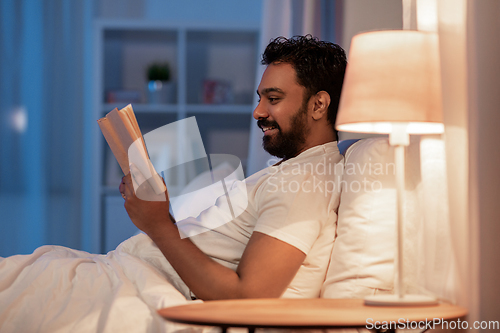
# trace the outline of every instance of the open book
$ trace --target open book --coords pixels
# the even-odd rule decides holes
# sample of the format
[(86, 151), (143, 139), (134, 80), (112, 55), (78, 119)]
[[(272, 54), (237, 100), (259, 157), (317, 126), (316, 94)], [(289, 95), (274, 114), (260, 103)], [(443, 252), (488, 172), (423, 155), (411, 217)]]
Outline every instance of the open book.
[[(134, 166), (132, 174), (134, 182), (134, 187), (136, 191), (142, 182), (137, 183), (137, 179), (146, 179), (157, 195), (165, 192), (166, 188), (163, 181), (154, 168), (149, 158), (144, 140), (131, 105), (130, 104), (120, 110), (116, 108), (110, 112), (104, 117), (98, 120), (99, 126), (110, 148), (118, 162), (124, 174), (128, 174), (131, 170), (130, 165)], [(138, 177), (136, 172), (140, 172), (140, 177)]]

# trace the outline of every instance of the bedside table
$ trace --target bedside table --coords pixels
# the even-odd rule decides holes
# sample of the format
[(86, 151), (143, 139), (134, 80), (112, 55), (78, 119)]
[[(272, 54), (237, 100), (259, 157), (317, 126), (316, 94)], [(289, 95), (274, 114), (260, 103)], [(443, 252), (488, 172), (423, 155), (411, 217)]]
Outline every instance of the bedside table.
[(174, 322), (186, 324), (221, 327), (224, 333), (230, 327), (247, 327), (251, 333), (256, 328), (283, 328), (306, 329), (349, 328), (370, 328), (375, 329), (383, 323), (416, 323), (433, 322), (433, 320), (450, 320), (462, 317), (468, 313), (466, 308), (448, 304), (440, 304), (432, 306), (406, 306), (402, 307), (384, 306), (366, 306), (363, 299), (318, 299), (254, 299), (209, 301), (161, 309), (157, 312), (166, 319)]

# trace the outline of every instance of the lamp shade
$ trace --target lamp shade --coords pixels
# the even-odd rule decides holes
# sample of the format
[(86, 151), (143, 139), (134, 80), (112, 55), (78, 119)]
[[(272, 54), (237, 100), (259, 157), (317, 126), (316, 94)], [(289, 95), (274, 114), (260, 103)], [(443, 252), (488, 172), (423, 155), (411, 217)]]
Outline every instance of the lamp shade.
[(403, 30), (396, 31), (379, 31), (360, 34), (354, 37), (352, 41), (349, 56), (349, 62), (346, 71), (335, 128), (340, 131), (372, 133), (391, 133), (394, 123), (404, 125), (408, 134), (443, 133), (440, 71), (437, 33)]

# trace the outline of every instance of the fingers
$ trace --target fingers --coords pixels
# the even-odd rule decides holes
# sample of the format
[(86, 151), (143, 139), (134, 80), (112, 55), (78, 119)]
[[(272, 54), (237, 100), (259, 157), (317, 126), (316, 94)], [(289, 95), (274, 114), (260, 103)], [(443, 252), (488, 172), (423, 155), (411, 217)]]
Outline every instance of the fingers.
[(126, 201), (137, 198), (144, 201), (164, 201), (168, 202), (168, 194), (165, 188), (161, 193), (157, 194), (153, 188), (150, 183), (143, 175), (135, 166), (131, 165), (131, 172), (122, 178), (122, 181), (119, 187), (120, 192), (122, 196)]
[(129, 172), (128, 174), (122, 177), (122, 184), (121, 182), (120, 187), (126, 188), (127, 187), (133, 184), (131, 182), (131, 176)]
[(126, 177), (122, 177), (122, 180), (119, 186), (119, 191), (123, 198), (126, 199), (125, 192), (125, 185), (124, 178)]
[(123, 177), (124, 189), (124, 193), (126, 197), (131, 198), (134, 194), (134, 189), (130, 173)]
[(123, 179), (122, 180), (119, 186), (119, 191), (122, 195), (123, 197), (125, 190), (125, 184), (124, 180), (125, 176), (121, 178)]
[(132, 182), (130, 173), (122, 177), (122, 182), (120, 183), (119, 190), (122, 196), (125, 200), (133, 198), (135, 194), (134, 195), (134, 190)]

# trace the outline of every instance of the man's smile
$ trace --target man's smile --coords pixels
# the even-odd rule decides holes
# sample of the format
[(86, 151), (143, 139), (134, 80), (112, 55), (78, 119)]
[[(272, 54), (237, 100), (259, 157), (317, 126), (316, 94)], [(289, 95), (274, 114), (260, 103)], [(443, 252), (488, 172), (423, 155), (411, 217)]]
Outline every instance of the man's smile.
[(277, 127), (272, 126), (270, 127), (263, 127), (261, 128), (265, 135), (268, 135), (278, 131)]
[(274, 122), (266, 120), (258, 120), (257, 123), (258, 127), (261, 128), (261, 129), (265, 135), (268, 135), (273, 133), (279, 131), (279, 126)]

